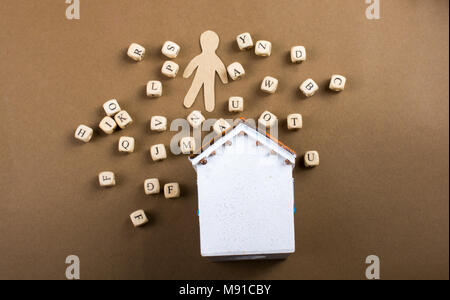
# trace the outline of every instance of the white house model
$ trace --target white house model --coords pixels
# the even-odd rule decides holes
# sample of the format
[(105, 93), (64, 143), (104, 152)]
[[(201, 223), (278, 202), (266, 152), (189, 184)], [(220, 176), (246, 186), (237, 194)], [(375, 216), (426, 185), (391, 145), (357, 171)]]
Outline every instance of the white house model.
[(254, 129), (242, 119), (237, 125), (222, 133), (221, 137), (191, 156), (190, 160), (197, 173), (200, 238), (201, 255), (216, 260), (273, 259), (285, 258), (295, 251), (294, 220), (294, 181), (292, 174), (296, 156), (295, 152), (266, 133), (262, 133)]

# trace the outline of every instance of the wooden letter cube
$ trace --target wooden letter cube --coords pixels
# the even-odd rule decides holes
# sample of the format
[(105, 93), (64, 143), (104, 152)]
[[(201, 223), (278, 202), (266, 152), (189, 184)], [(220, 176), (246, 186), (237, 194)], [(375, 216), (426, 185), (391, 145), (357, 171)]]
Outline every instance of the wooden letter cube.
[(116, 99), (113, 99), (109, 100), (103, 104), (103, 107), (105, 111), (106, 115), (111, 117), (121, 111), (121, 109)]
[(236, 62), (234, 62), (227, 67), (227, 70), (229, 75), (232, 80), (237, 80), (244, 76), (245, 75), (245, 71), (243, 67), (240, 63)]
[(178, 55), (180, 50), (180, 46), (179, 45), (175, 43), (170, 41), (166, 41), (163, 46), (161, 50), (162, 54), (169, 58), (176, 58)]
[(305, 96), (310, 97), (314, 95), (317, 90), (318, 92), (319, 86), (311, 79), (307, 79), (300, 85), (300, 89)]
[(167, 158), (167, 155), (165, 147), (163, 144), (159, 144), (151, 146), (150, 151), (151, 157), (153, 160), (154, 161), (158, 161), (163, 160)]
[(187, 119), (190, 125), (194, 128), (199, 128), (201, 125), (205, 120), (205, 119), (201, 112), (196, 110), (194, 110), (188, 115)]
[(185, 154), (189, 154), (194, 152), (195, 150), (195, 138), (193, 137), (183, 137), (180, 141), (180, 145), (181, 153)]
[(223, 132), (230, 128), (231, 126), (227, 121), (222, 118), (221, 118), (214, 123), (213, 128), (214, 132), (218, 135), (221, 135), (222, 133)]
[(130, 214), (130, 218), (135, 228), (143, 225), (147, 223), (149, 221), (144, 211), (142, 210), (138, 210)]
[(255, 53), (258, 57), (259, 56), (267, 57), (271, 55), (272, 44), (268, 41), (260, 40), (261, 41), (257, 41), (255, 45)]
[(76, 130), (74, 136), (77, 139), (82, 141), (86, 143), (90, 141), (93, 135), (93, 129), (85, 125), (79, 125)]
[(258, 120), (258, 123), (266, 128), (269, 128), (274, 126), (277, 122), (277, 118), (275, 115), (268, 111), (264, 111), (266, 112), (263, 112)]
[(345, 87), (346, 82), (346, 78), (344, 76), (335, 74), (336, 75), (332, 75), (330, 82), (329, 89), (335, 91), (343, 91)]
[(229, 100), (229, 111), (232, 112), (242, 112), (244, 108), (244, 100), (242, 97), (238, 97), (234, 96), (236, 97), (230, 97)]
[(146, 89), (146, 93), (148, 97), (160, 97), (162, 94), (162, 83), (159, 81), (149, 81), (147, 84)]
[(99, 128), (105, 133), (109, 135), (110, 134), (112, 134), (117, 127), (117, 125), (113, 118), (107, 116), (103, 118), (99, 124)]
[(136, 61), (141, 61), (143, 58), (145, 54), (145, 48), (140, 45), (136, 43), (132, 43), (129, 47), (127, 53), (127, 55), (131, 58)]
[(108, 187), (115, 186), (116, 182), (114, 173), (109, 171), (105, 171), (100, 173), (99, 172), (98, 178), (99, 176), (99, 183), (101, 187)]
[(133, 137), (129, 137), (123, 136), (121, 137), (120, 137), (118, 145), (118, 151), (121, 152), (130, 153), (134, 152), (135, 144), (135, 140)]
[(301, 129), (303, 124), (302, 119), (302, 115), (300, 114), (289, 114), (287, 117), (287, 126), (289, 130), (300, 129)]
[(180, 197), (180, 188), (178, 183), (169, 183), (164, 185), (164, 194), (166, 199), (176, 198)]
[(250, 33), (246, 32), (241, 34), (236, 37), (237, 42), (238, 46), (241, 51), (245, 50), (250, 49), (254, 46), (253, 41), (251, 36)]
[(161, 70), (162, 74), (170, 78), (175, 78), (177, 74), (179, 69), (179, 65), (174, 62), (170, 61), (165, 61), (163, 65)]
[(304, 47), (302, 46), (295, 46), (291, 48), (291, 62), (294, 63), (300, 63), (306, 60), (306, 51)]
[(133, 121), (129, 114), (124, 110), (122, 110), (114, 116), (114, 118), (118, 126), (122, 129), (126, 128), (127, 127), (133, 123)]
[(162, 116), (152, 116), (150, 123), (150, 128), (152, 131), (156, 131), (161, 132), (166, 130), (167, 128), (167, 118), (166, 118)]
[(305, 167), (313, 167), (318, 166), (320, 161), (319, 159), (319, 155), (317, 151), (307, 151), (304, 156), (304, 161)]
[(144, 182), (144, 190), (146, 195), (159, 194), (160, 192), (160, 183), (158, 178), (153, 178), (151, 179), (146, 179)]
[(275, 93), (277, 89), (278, 84), (278, 80), (276, 78), (268, 76), (266, 76), (263, 80), (261, 84), (261, 90), (264, 92), (271, 94)]

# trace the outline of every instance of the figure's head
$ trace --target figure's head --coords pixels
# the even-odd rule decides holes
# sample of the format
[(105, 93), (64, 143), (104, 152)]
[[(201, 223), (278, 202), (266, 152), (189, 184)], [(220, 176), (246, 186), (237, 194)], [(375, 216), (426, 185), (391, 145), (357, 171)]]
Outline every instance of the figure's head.
[(202, 51), (207, 52), (213, 52), (218, 48), (219, 42), (219, 38), (217, 34), (215, 32), (211, 31), (207, 31), (203, 33), (202, 33), (200, 37), (200, 42), (202, 50)]

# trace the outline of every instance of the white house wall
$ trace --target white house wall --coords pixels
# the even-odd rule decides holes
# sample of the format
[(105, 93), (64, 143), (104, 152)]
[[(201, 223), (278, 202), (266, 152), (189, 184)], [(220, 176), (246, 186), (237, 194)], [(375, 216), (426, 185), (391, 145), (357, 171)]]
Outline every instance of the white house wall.
[(278, 155), (270, 154), (270, 149), (264, 146), (256, 146), (255, 140), (242, 135), (238, 135), (232, 139), (233, 146), (221, 146), (216, 151), (216, 155), (207, 158), (207, 165), (197, 165), (201, 251), (203, 256), (217, 256), (290, 253), (295, 251), (293, 208), (294, 204), (292, 166), (285, 163), (285, 159)]

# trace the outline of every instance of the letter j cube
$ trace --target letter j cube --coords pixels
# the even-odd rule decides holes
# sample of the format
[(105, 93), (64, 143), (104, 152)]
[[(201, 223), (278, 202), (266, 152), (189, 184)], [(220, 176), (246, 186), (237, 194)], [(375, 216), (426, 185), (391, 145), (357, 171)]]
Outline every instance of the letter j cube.
[(164, 144), (159, 144), (151, 146), (150, 151), (151, 157), (153, 161), (159, 161), (163, 160), (167, 158), (167, 155), (166, 150)]

